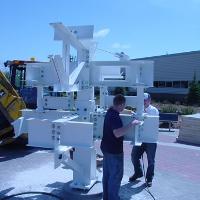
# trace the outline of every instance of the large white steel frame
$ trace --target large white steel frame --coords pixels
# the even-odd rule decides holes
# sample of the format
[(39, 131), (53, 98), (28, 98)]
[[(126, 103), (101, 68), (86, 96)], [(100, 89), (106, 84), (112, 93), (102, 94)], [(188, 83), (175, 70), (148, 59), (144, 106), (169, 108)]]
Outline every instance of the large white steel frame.
[[(73, 180), (71, 186), (72, 188), (89, 189), (94, 185), (98, 178), (96, 171), (96, 151), (94, 145), (94, 140), (102, 137), (102, 130), (104, 117), (107, 109), (112, 104), (113, 96), (108, 95), (107, 87), (131, 87), (137, 90), (137, 96), (127, 96), (127, 105), (131, 106), (136, 108), (136, 115), (126, 114), (121, 115), (124, 125), (135, 117), (144, 122), (130, 130), (125, 137), (126, 140), (133, 141), (135, 145), (139, 145), (142, 141), (152, 142), (156, 142), (158, 134), (158, 117), (145, 115), (143, 114), (144, 89), (148, 87), (152, 87), (153, 81), (153, 62), (149, 61), (129, 61), (127, 56), (120, 57), (120, 61), (91, 61), (96, 44), (93, 40), (93, 26), (80, 26), (66, 27), (60, 23), (52, 23), (51, 25), (54, 29), (54, 39), (62, 41), (63, 46), (62, 57), (58, 55), (50, 56), (50, 62), (42, 63), (27, 64), (26, 79), (27, 85), (37, 87), (37, 110), (31, 110), (26, 109), (22, 111), (22, 117), (15, 121), (13, 124), (16, 136), (24, 133), (28, 133), (28, 142), (30, 146), (50, 148), (54, 148), (55, 152), (55, 169), (62, 164), (73, 170)], [(100, 87), (100, 106), (95, 105), (94, 87)], [(70, 61), (70, 46), (77, 50), (77, 59), (74, 63)], [(44, 93), (44, 87), (53, 86), (54, 96)], [(61, 96), (55, 95), (60, 92), (65, 92), (65, 96)], [(74, 153), (70, 157), (70, 151)], [(78, 94), (74, 97), (75, 92)]]

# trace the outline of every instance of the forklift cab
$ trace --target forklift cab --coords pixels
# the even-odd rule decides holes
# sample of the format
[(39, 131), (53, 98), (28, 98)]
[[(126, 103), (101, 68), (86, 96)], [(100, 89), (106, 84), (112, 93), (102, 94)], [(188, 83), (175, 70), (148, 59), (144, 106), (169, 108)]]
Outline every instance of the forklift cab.
[(37, 98), (37, 88), (33, 87), (27, 87), (26, 84), (25, 79), (26, 81), (26, 64), (29, 63), (34, 63), (37, 61), (32, 61), (14, 60), (12, 61), (6, 61), (4, 64), (5, 67), (9, 67), (9, 80), (14, 89), (16, 90), (23, 99), (25, 103), (27, 108), (34, 109), (36, 108)]

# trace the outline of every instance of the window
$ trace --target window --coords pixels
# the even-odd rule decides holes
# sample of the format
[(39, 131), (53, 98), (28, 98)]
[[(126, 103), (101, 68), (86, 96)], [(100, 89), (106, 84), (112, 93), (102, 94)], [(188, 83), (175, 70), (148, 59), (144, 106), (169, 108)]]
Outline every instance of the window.
[(173, 81), (173, 87), (176, 88), (180, 88), (180, 84), (181, 86), (180, 81)]
[(171, 81), (167, 81), (166, 83), (166, 87), (172, 87), (172, 82)]
[(181, 81), (181, 88), (188, 88), (188, 81)]
[(158, 83), (158, 87), (165, 87), (165, 81), (159, 81)]
[(154, 81), (154, 87), (158, 87), (162, 88), (166, 87), (181, 88), (188, 88), (190, 83), (188, 82), (190, 81)]
[(158, 87), (158, 81), (154, 81), (154, 87)]

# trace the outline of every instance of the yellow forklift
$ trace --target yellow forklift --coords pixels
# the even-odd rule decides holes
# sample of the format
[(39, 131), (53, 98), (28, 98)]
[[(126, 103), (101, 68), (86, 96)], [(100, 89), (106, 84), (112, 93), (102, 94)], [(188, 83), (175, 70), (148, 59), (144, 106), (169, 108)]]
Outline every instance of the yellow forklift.
[(23, 109), (26, 107), (24, 102), (22, 98), (20, 97), (16, 91), (12, 86), (9, 81), (4, 74), (0, 71), (0, 144), (1, 146), (7, 144), (12, 143), (15, 139), (13, 138), (14, 134), (14, 131), (12, 126), (11, 123), (15, 120), (21, 116), (21, 109)]
[(26, 141), (26, 133), (19, 137), (22, 138), (14, 138), (14, 131), (13, 127), (11, 123), (21, 116), (21, 110), (27, 107), (30, 108), (35, 108), (36, 106), (37, 93), (36, 88), (27, 88), (25, 84), (26, 68), (26, 63), (32, 63), (36, 62), (32, 60), (30, 61), (14, 60), (12, 61), (7, 61), (4, 63), (5, 67), (9, 67), (9, 79), (5, 76), (3, 72), (0, 71), (0, 146), (8, 145), (16, 142), (17, 141)]

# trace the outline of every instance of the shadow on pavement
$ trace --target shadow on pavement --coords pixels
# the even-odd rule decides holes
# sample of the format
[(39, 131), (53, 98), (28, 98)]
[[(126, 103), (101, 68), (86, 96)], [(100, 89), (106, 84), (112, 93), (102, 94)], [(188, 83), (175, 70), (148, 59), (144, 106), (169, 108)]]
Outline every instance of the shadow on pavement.
[(35, 152), (36, 151), (41, 150), (44, 148), (40, 148), (25, 146), (16, 146), (8, 145), (10, 146), (0, 147), (0, 162), (2, 162), (18, 158), (23, 157), (30, 154)]
[(132, 183), (130, 183), (130, 182), (126, 184), (121, 186), (120, 191), (120, 195), (123, 200), (127, 200), (131, 199), (134, 195), (139, 193), (143, 191), (146, 187), (146, 185), (144, 182), (143, 184), (136, 187), (135, 186), (141, 181), (136, 181)]
[(18, 193), (13, 194), (9, 195), (5, 195), (8, 193), (15, 188), (11, 188), (1, 191), (0, 200), (32, 200), (67, 200), (71, 198), (65, 198), (61, 196), (63, 195), (56, 194), (56, 192), (54, 190), (50, 192), (31, 191)]
[(181, 141), (177, 141), (177, 139), (174, 143), (188, 145), (189, 146), (200, 147), (200, 144), (196, 144), (188, 142)]
[(7, 194), (15, 188), (13, 187), (0, 191), (0, 200), (4, 197), (7, 195), (5, 194)]

